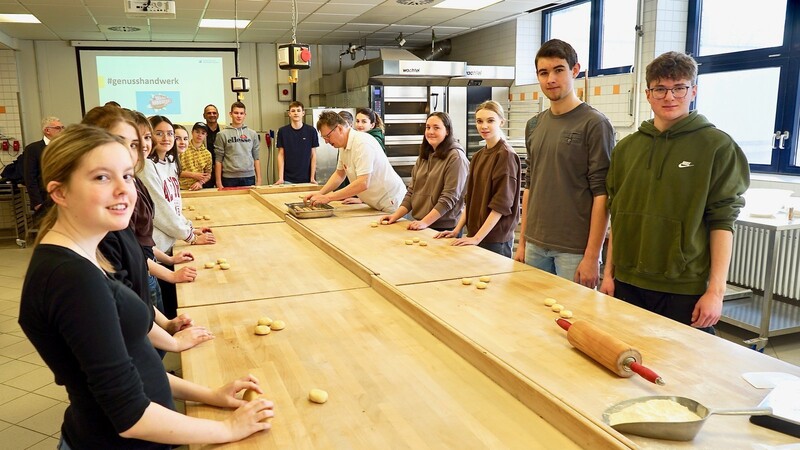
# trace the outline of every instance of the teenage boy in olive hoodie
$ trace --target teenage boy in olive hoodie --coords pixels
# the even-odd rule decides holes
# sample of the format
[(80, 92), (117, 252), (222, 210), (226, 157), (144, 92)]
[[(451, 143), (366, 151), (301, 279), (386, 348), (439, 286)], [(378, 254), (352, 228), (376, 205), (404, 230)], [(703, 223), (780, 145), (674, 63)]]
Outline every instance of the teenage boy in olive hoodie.
[(697, 93), (697, 64), (689, 55), (669, 51), (653, 60), (646, 68), (647, 96), (655, 117), (642, 123), (638, 131), (620, 141), (612, 151), (609, 172), (606, 179), (613, 237), (609, 235), (608, 254), (601, 291), (646, 309), (711, 333), (721, 314), (732, 247), (733, 224), (744, 204), (742, 195), (749, 185), (749, 166), (744, 153), (731, 137), (716, 128), (703, 116), (689, 109)]

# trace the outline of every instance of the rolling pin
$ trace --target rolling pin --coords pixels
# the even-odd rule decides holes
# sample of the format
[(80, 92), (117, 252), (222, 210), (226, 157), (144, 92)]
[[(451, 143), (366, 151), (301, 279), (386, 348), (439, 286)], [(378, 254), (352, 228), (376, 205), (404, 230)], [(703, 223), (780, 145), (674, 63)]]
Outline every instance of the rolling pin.
[(641, 364), (642, 358), (641, 353), (624, 342), (586, 321), (576, 321), (572, 323), (564, 319), (556, 319), (557, 324), (566, 331), (568, 340), (573, 346), (621, 377), (631, 377), (635, 372), (650, 382), (660, 385), (666, 385), (665, 381), (655, 372)]

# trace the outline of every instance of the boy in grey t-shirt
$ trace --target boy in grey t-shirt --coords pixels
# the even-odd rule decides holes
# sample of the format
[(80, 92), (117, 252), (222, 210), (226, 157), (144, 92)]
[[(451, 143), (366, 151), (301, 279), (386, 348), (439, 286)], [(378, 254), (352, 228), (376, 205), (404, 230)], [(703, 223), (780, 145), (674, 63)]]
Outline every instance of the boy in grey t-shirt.
[(230, 112), (231, 122), (230, 127), (219, 132), (214, 145), (216, 188), (261, 185), (261, 180), (259, 153), (259, 134), (243, 125), (246, 114), (246, 109), (244, 103), (236, 101), (232, 104)]

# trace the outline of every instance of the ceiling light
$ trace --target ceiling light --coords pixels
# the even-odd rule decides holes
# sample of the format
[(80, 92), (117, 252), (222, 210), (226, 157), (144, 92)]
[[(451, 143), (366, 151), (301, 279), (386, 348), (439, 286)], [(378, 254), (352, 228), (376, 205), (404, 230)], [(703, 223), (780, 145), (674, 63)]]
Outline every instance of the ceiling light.
[(30, 14), (0, 14), (0, 22), (11, 23), (41, 23), (34, 15)]
[(499, 2), (502, 0), (446, 0), (431, 7), (436, 8), (461, 9), (466, 10), (478, 10)]
[(250, 20), (214, 19), (202, 19), (200, 22), (199, 27), (204, 28), (228, 28), (230, 29), (235, 28), (242, 29), (246, 28), (249, 24)]

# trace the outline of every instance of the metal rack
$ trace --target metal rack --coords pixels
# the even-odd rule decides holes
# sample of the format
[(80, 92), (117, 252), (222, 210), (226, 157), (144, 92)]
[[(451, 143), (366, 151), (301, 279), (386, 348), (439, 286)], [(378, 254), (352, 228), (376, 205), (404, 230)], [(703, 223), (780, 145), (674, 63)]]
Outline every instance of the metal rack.
[(30, 219), (31, 217), (24, 193), (22, 188), (9, 183), (0, 184), (0, 238), (12, 238), (16, 240), (16, 244), (22, 248), (26, 247), (28, 234), (33, 232)]

